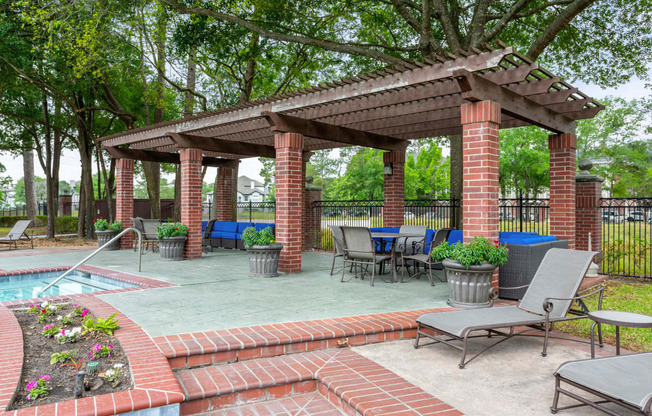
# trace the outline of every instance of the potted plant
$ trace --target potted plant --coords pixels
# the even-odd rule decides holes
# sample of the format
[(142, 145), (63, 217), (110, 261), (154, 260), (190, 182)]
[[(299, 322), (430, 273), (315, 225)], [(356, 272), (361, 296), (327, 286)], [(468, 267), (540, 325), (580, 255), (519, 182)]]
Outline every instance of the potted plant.
[(464, 244), (459, 243), (452, 245), (445, 242), (432, 250), (432, 259), (443, 264), (449, 287), (449, 297), (448, 304), (455, 307), (470, 308), (479, 308), (491, 306), (491, 302), (489, 298), (492, 276), (496, 269), (507, 261), (508, 251), (504, 245), (500, 245), (497, 240), (491, 241), (484, 237), (475, 237), (472, 241)]
[[(94, 221), (95, 232), (97, 237), (99, 247), (103, 246), (113, 238), (120, 232), (122, 231), (122, 223), (117, 221), (112, 222), (114, 223), (109, 224), (107, 220), (100, 217)], [(118, 250), (120, 246), (120, 241), (119, 239), (109, 245), (104, 249), (108, 250)]]
[(253, 227), (248, 227), (243, 231), (242, 238), (243, 243), (248, 253), (250, 269), (250, 277), (274, 277), (278, 276), (278, 264), (282, 245), (275, 242), (275, 238), (271, 226), (261, 230), (257, 230)]
[(179, 261), (183, 259), (183, 253), (188, 233), (188, 227), (182, 223), (168, 222), (169, 223), (164, 223), (160, 226), (157, 226), (157, 236), (159, 248), (160, 259), (164, 261)]

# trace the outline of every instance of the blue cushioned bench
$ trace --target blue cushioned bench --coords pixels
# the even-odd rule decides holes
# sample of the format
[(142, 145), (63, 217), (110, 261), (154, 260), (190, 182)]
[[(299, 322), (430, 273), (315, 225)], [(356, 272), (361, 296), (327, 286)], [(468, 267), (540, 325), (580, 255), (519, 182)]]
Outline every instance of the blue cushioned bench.
[(203, 225), (203, 234), (210, 242), (210, 247), (218, 247), (244, 250), (244, 245), (242, 241), (242, 234), (245, 229), (252, 226), (259, 230), (269, 227), (274, 231), (275, 227), (275, 223), (259, 223), (241, 222), (219, 221), (213, 221), (213, 224), (209, 234), (206, 237), (206, 229), (208, 223)]

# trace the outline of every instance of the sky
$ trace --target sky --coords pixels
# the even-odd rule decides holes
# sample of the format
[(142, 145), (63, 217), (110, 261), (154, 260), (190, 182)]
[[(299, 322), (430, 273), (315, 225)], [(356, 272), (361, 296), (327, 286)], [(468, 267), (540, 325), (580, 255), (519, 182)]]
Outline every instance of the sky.
[[(634, 79), (632, 81), (616, 88), (603, 89), (594, 85), (586, 84), (579, 81), (571, 83), (581, 91), (597, 100), (606, 96), (614, 96), (629, 99), (641, 98), (649, 95), (651, 91), (645, 89), (646, 80)], [(75, 151), (67, 150), (62, 155), (61, 162), (60, 179), (66, 181), (75, 180), (79, 180), (81, 173), (80, 159), (78, 155)], [(22, 159), (19, 157), (15, 158), (6, 154), (0, 154), (0, 162), (5, 166), (7, 170), (4, 175), (10, 175), (15, 182), (23, 176), (22, 169)], [(239, 168), (239, 175), (244, 175), (256, 180), (262, 181), (260, 174), (262, 165), (257, 158), (250, 158), (246, 159), (242, 159)], [(206, 182), (212, 182), (215, 176), (215, 168), (209, 168), (205, 178)], [(45, 177), (39, 163), (35, 159), (35, 172), (36, 176)]]

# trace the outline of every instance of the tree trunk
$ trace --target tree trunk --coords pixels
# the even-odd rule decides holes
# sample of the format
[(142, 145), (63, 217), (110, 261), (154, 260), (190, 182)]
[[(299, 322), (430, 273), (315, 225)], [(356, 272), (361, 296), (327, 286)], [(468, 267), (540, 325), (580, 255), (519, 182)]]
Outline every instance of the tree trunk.
[(451, 199), (457, 199), (459, 202), (459, 208), (455, 208), (455, 216), (451, 218), (451, 227), (458, 230), (462, 229), (463, 222), (462, 209), (463, 185), (463, 146), (462, 135), (449, 135), (450, 149), (450, 191)]
[(109, 219), (109, 223), (114, 221), (114, 215), (112, 203), (113, 185), (113, 176), (115, 165), (115, 159), (111, 159), (111, 175), (107, 174), (106, 168), (102, 151), (100, 149), (100, 143), (97, 143), (97, 153), (98, 163), (100, 168), (100, 172), (98, 172), (98, 176), (101, 175), (104, 179), (105, 197)]
[(161, 219), (160, 202), (160, 163), (152, 162), (142, 161), (143, 171), (146, 181), (146, 185), (148, 194), (150, 211), (150, 218), (155, 219)]
[(33, 221), (38, 212), (35, 188), (34, 163), (34, 154), (33, 149), (25, 147), (23, 151), (23, 163), (25, 194), (26, 207), (28, 219)]

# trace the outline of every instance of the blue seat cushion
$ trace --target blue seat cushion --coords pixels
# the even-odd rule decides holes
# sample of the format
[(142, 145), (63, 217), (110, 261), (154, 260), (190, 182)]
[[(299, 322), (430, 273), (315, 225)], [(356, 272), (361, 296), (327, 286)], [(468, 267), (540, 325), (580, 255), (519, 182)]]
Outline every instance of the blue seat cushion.
[(449, 233), (448, 243), (451, 244), (455, 244), (458, 242), (462, 242), (463, 238), (463, 231), (461, 230), (452, 230), (450, 234)]
[(275, 224), (265, 223), (255, 223), (251, 225), (253, 225), (257, 231), (261, 231), (265, 229), (266, 228), (275, 226), (273, 225)]
[(237, 232), (241, 234), (246, 228), (254, 226), (254, 224), (253, 223), (245, 222), (239, 222), (241, 223), (237, 223)]
[(221, 232), (219, 231), (224, 231), (224, 224), (227, 222), (223, 221), (215, 221), (213, 225), (213, 227), (212, 231)]
[(213, 238), (221, 238), (223, 233), (222, 231), (213, 231), (210, 233), (210, 237)]
[(205, 230), (207, 225), (209, 221), (202, 221), (202, 231), (204, 231)]
[(222, 238), (225, 239), (236, 240), (238, 234), (233, 232), (223, 232), (222, 234)]
[(236, 222), (224, 222), (223, 225), (222, 231), (229, 233), (236, 233), (238, 228), (238, 223)]

